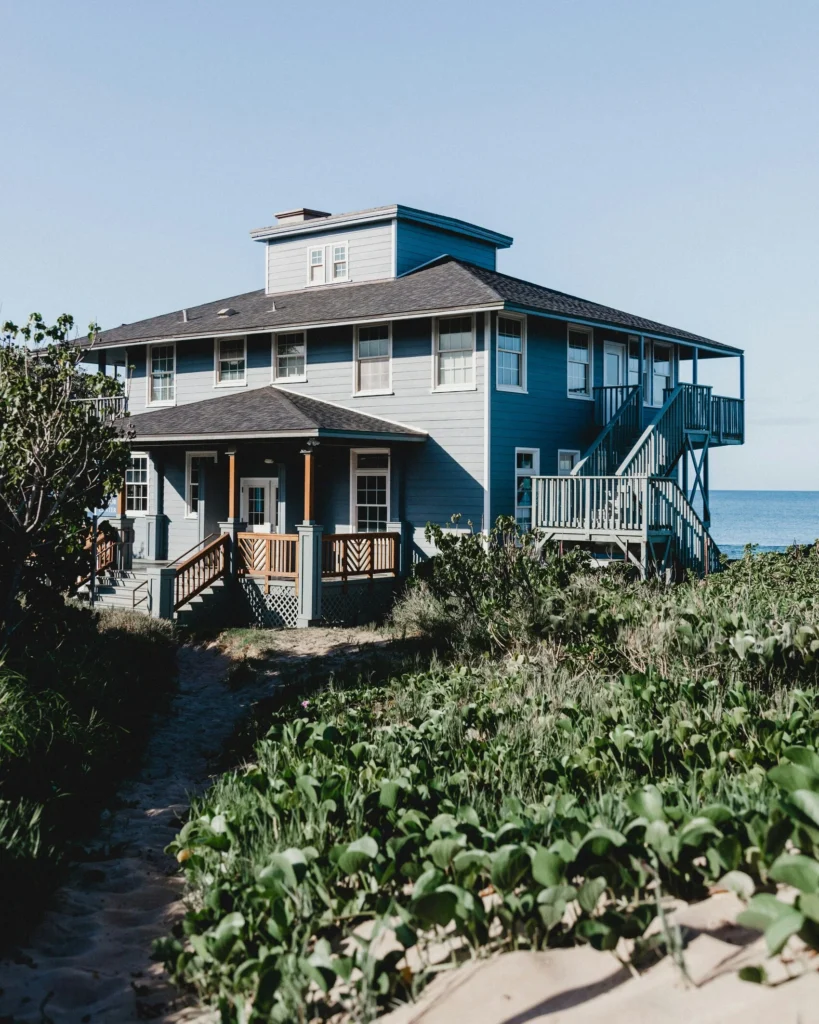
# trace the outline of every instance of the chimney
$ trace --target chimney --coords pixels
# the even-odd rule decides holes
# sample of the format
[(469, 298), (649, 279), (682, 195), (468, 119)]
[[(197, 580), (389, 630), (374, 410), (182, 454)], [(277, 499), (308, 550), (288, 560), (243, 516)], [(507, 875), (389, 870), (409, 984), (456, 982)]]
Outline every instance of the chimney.
[(281, 212), (274, 215), (278, 223), (283, 225), (287, 225), (299, 223), (310, 220), (326, 218), (332, 215), (330, 213), (307, 208), (299, 208)]

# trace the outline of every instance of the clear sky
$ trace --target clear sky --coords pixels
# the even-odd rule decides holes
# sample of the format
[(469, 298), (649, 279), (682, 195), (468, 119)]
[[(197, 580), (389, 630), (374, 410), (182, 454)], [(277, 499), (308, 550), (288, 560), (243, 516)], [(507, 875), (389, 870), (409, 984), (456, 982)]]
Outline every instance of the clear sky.
[[(262, 287), (262, 247), (249, 239), (248, 229), (271, 223), (274, 211), (304, 205), (337, 212), (396, 202), (466, 219), (515, 236), (515, 246), (499, 255), (501, 270), (747, 349), (748, 444), (713, 453), (713, 488), (819, 489), (819, 4), (814, 0), (572, 0), (381, 3), (274, 2), (0, 0), (0, 317), (19, 319), (36, 309), (51, 319), (62, 311), (109, 326)], [(737, 360), (721, 360), (704, 371), (723, 393), (737, 393)]]

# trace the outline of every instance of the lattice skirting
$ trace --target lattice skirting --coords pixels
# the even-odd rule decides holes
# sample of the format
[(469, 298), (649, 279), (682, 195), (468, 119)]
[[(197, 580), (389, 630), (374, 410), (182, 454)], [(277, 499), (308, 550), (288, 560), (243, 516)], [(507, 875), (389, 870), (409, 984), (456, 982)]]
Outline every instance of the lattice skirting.
[(240, 577), (240, 586), (245, 599), (251, 624), (264, 628), (295, 627), (298, 613), (298, 601), (293, 580), (274, 580), (270, 582), (269, 593), (264, 594), (264, 584), (247, 577)]
[(324, 582), (322, 590), (322, 619), (326, 624), (352, 625), (368, 623), (383, 618), (392, 606), (397, 581), (391, 578), (368, 581), (348, 581), (346, 588), (339, 582)]

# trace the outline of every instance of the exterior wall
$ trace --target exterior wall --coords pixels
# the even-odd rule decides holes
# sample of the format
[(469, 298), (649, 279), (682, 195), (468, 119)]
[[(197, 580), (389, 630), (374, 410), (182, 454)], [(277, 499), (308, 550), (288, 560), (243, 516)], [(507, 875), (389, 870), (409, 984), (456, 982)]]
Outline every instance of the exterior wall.
[(266, 258), (267, 270), (266, 287), (269, 294), (306, 289), (308, 272), (307, 259), (307, 249), (348, 240), (348, 270), (350, 282), (370, 281), (393, 277), (393, 237), (392, 222), (386, 222), (356, 227), (346, 227), (327, 232), (269, 241), (266, 246)]
[(442, 255), (449, 255), (492, 270), (496, 270), (496, 250), (493, 244), (470, 238), (417, 223), (398, 220), (397, 225), (397, 274), (401, 275)]

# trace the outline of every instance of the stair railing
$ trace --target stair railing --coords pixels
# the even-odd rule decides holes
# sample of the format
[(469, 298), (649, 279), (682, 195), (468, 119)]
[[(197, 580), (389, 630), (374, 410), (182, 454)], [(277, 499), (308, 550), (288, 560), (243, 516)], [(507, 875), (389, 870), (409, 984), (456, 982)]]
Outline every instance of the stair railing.
[(720, 571), (721, 565), (721, 552), (704, 523), (675, 480), (667, 479), (649, 479), (650, 497), (650, 507), (648, 513), (648, 528), (655, 531), (669, 529), (676, 539), (678, 556), (683, 564), (696, 570), (701, 576)]
[(642, 388), (638, 385), (627, 387), (595, 389), (596, 414), (598, 418), (610, 414), (608, 421), (585, 455), (572, 469), (571, 476), (606, 476), (612, 474), (628, 452), (639, 434), (641, 425)]
[(174, 612), (225, 574), (228, 563), (228, 546), (231, 538), (226, 533), (219, 536), (200, 551), (176, 566), (174, 581)]
[(634, 476), (665, 477), (673, 469), (684, 450), (686, 431), (702, 431), (711, 433), (711, 386), (679, 384), (665, 393), (665, 402), (652, 421), (614, 472), (619, 476)]

